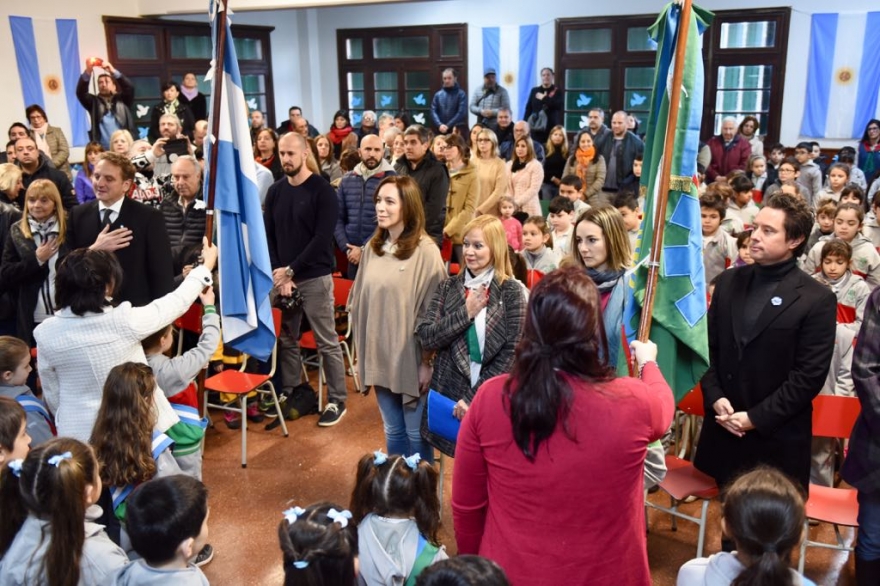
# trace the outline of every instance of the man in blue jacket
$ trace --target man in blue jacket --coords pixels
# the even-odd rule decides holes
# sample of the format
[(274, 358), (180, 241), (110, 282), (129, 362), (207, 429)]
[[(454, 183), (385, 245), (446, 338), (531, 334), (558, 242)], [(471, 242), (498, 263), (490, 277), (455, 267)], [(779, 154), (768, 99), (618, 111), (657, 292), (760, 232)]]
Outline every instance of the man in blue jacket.
[(362, 249), (376, 229), (377, 225), (374, 197), (378, 185), (385, 177), (396, 174), (392, 165), (384, 159), (384, 144), (378, 136), (370, 134), (362, 138), (360, 148), (361, 161), (354, 169), (343, 176), (337, 190), (338, 214), (334, 235), (338, 247), (347, 257), (349, 263), (347, 277), (352, 280), (356, 276)]
[(447, 68), (442, 73), (442, 87), (433, 97), (431, 108), (431, 114), (434, 127), (439, 134), (447, 134), (457, 130), (458, 134), (467, 137), (468, 133), (467, 122), (468, 109), (466, 92), (458, 85), (456, 73), (453, 69)]

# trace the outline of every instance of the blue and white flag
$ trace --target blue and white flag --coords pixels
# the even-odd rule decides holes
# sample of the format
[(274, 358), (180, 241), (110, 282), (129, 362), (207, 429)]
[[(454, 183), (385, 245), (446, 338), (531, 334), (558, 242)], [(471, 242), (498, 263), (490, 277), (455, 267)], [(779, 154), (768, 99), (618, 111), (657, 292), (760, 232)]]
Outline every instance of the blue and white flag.
[(494, 69), (497, 73), (497, 83), (506, 89), (510, 97), (512, 114), (514, 121), (523, 119), (526, 106), (531, 88), (539, 84), (537, 68), (537, 57), (539, 26), (534, 25), (488, 27), (482, 28), (483, 44), (483, 71)]
[(880, 12), (847, 14), (812, 14), (808, 76), (801, 135), (809, 137), (843, 139), (861, 138), (868, 120), (880, 117), (880, 34)]
[[(227, 19), (224, 63), (213, 63), (212, 98), (216, 94), (218, 81), (223, 79), (219, 111), (211, 110), (208, 127), (213, 129), (215, 119), (219, 118), (219, 134), (206, 141), (204, 195), (207, 202), (211, 174), (216, 173), (215, 217), (219, 263), (220, 311), (224, 343), (264, 361), (270, 358), (275, 342), (275, 331), (269, 297), (273, 282), (264, 223), (261, 210), (249, 129), (248, 110), (230, 27)], [(217, 55), (217, 19), (213, 21), (214, 55)], [(209, 166), (214, 148), (218, 150), (216, 169)]]
[[(89, 124), (86, 111), (76, 98), (76, 88), (81, 72), (78, 43), (77, 21), (72, 19), (35, 19), (27, 17), (8, 16), (25, 108), (35, 103), (44, 109), (51, 125), (61, 128), (71, 146), (84, 146), (88, 141)], [(36, 50), (39, 39), (40, 51)]]

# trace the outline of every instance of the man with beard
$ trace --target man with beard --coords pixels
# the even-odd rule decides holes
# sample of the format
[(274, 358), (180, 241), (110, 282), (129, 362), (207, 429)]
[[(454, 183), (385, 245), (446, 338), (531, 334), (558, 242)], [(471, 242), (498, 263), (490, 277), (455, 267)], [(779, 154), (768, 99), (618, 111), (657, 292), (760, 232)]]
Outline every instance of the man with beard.
[(89, 133), (91, 141), (100, 142), (105, 150), (110, 150), (109, 137), (117, 130), (124, 129), (129, 131), (134, 138), (138, 136), (134, 118), (131, 112), (134, 101), (134, 88), (130, 81), (110, 64), (105, 62), (99, 65), (106, 71), (97, 80), (97, 96), (90, 92), (90, 83), (93, 70), (96, 64), (94, 59), (90, 58), (86, 60), (86, 68), (77, 84), (76, 95), (83, 107), (90, 113), (92, 127)]
[(133, 157), (131, 161), (138, 172), (145, 174), (152, 168), (152, 178), (149, 183), (157, 189), (145, 189), (145, 185), (139, 183), (139, 187), (142, 193), (147, 194), (143, 199), (136, 198), (143, 203), (158, 208), (165, 194), (170, 193), (172, 163), (177, 160), (178, 154), (166, 154), (165, 147), (169, 140), (182, 139), (187, 141), (187, 150), (189, 155), (194, 155), (195, 149), (187, 136), (182, 133), (181, 123), (175, 114), (163, 114), (160, 119), (159, 125), (160, 137), (153, 145), (151, 149)]
[(295, 288), (302, 302), (283, 309), (281, 334), (279, 340), (282, 387), (287, 391), (300, 384), (302, 371), (300, 350), (298, 341), (303, 313), (307, 316), (315, 338), (328, 384), (329, 401), (318, 422), (319, 427), (335, 426), (345, 413), (346, 388), (343, 359), (335, 324), (332, 272), (334, 267), (333, 233), (338, 217), (338, 202), (333, 189), (327, 181), (311, 172), (306, 164), (310, 151), (306, 138), (296, 133), (287, 133), (278, 142), (279, 153), (286, 178), (278, 181), (270, 188), (265, 201), (264, 218), (274, 283), (278, 297), (293, 298)]
[(338, 248), (346, 255), (349, 261), (347, 278), (351, 279), (355, 278), (359, 264), (362, 248), (376, 229), (377, 224), (374, 197), (376, 189), (381, 181), (387, 176), (396, 174), (392, 165), (383, 158), (384, 146), (382, 141), (377, 135), (367, 135), (362, 139), (360, 147), (361, 162), (354, 169), (343, 176), (337, 191), (337, 197), (339, 205), (339, 212), (334, 234)]

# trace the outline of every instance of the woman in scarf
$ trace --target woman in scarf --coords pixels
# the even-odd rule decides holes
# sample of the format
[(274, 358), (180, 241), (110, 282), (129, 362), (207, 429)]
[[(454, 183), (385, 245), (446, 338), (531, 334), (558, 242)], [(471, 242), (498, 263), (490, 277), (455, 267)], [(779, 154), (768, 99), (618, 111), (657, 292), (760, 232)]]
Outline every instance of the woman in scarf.
[(871, 119), (866, 126), (862, 139), (859, 143), (858, 148), (858, 157), (857, 162), (858, 166), (864, 173), (869, 182), (873, 181), (875, 176), (880, 172), (880, 120), (875, 119)]
[(582, 179), (584, 186), (584, 198), (592, 207), (609, 203), (603, 194), (602, 190), (606, 177), (606, 163), (603, 156), (596, 149), (591, 135), (586, 131), (582, 131), (575, 140), (577, 148), (568, 161), (563, 171), (562, 178), (572, 173)]
[(186, 104), (192, 113), (195, 121), (203, 120), (207, 120), (208, 116), (208, 112), (206, 96), (199, 92), (196, 76), (192, 73), (186, 73), (181, 84), (179, 100), (183, 103)]
[(162, 87), (163, 101), (157, 104), (152, 108), (150, 124), (148, 134), (148, 138), (151, 144), (161, 137), (159, 131), (160, 118), (166, 114), (171, 114), (176, 115), (180, 122), (182, 127), (182, 133), (192, 139), (195, 122), (194, 115), (188, 106), (180, 100), (180, 89), (177, 83), (172, 81), (167, 81)]
[(69, 144), (61, 129), (48, 124), (47, 116), (43, 108), (36, 103), (26, 108), (26, 115), (31, 126), (38, 149), (44, 153), (58, 170), (66, 174), (68, 178), (72, 178), (72, 172), (68, 161), (69, 157)]
[(343, 148), (343, 140), (354, 131), (349, 118), (347, 111), (343, 110), (339, 110), (334, 115), (333, 124), (326, 136), (328, 137), (333, 146), (334, 157), (340, 159)]
[[(513, 277), (505, 231), (499, 219), (489, 215), (482, 215), (469, 222), (464, 230), (463, 249), (465, 270), (441, 283), (424, 317), (419, 323), (417, 331), (423, 350), (436, 350), (431, 388), (457, 402), (453, 411), (454, 417), (463, 418), (483, 381), (511, 371), (516, 346), (521, 337), (527, 301), (521, 286)], [(450, 456), (455, 456), (455, 443), (428, 430), (427, 410), (422, 419), (422, 435), (431, 444)]]
[(612, 368), (616, 368), (622, 341), (621, 332), (626, 286), (624, 275), (632, 260), (632, 255), (629, 238), (620, 211), (609, 205), (592, 208), (581, 214), (574, 226), (574, 237), (571, 256), (563, 261), (562, 266), (571, 265), (582, 267), (597, 286), (600, 294), (601, 308), (608, 345), (606, 364)]
[(29, 186), (25, 198), (26, 204), (21, 221), (13, 225), (6, 240), (0, 265), (0, 281), (12, 286), (17, 292), (18, 320), (16, 326), (16, 335), (33, 346), (33, 331), (36, 326), (54, 313), (55, 305), (54, 283), (56, 266), (68, 251), (65, 241), (66, 221), (60, 194), (55, 184), (48, 180), (38, 179)]

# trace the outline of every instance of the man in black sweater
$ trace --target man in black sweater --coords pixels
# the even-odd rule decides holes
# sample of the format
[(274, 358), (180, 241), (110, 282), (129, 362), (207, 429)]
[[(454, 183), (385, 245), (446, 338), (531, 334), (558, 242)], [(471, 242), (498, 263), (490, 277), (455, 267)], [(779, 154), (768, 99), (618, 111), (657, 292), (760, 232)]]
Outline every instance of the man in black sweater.
[(442, 243), (442, 235), (444, 224), (447, 198), (449, 189), (449, 179), (446, 167), (436, 159), (429, 150), (430, 132), (424, 126), (416, 124), (407, 128), (404, 133), (404, 155), (395, 162), (395, 170), (398, 174), (412, 177), (418, 184), (421, 190), (426, 222), (426, 231), (436, 242), (439, 247)]
[(281, 298), (292, 298), (296, 289), (302, 302), (283, 310), (283, 326), (279, 339), (282, 388), (291, 389), (300, 383), (302, 367), (298, 340), (303, 311), (311, 325), (328, 383), (328, 404), (318, 422), (319, 427), (336, 425), (345, 413), (346, 391), (343, 358), (335, 326), (332, 271), (334, 266), (333, 235), (338, 215), (338, 203), (335, 192), (327, 181), (311, 172), (306, 164), (309, 151), (308, 143), (302, 135), (289, 132), (279, 140), (278, 146), (285, 177), (271, 186), (266, 196), (264, 218), (275, 288)]

